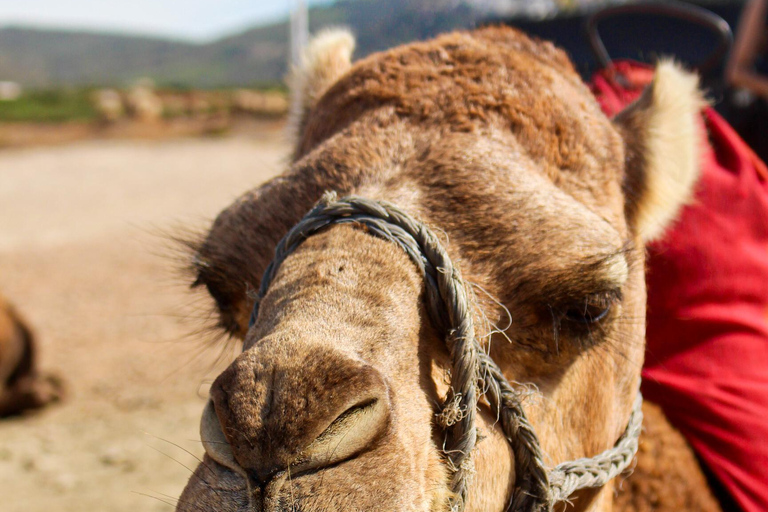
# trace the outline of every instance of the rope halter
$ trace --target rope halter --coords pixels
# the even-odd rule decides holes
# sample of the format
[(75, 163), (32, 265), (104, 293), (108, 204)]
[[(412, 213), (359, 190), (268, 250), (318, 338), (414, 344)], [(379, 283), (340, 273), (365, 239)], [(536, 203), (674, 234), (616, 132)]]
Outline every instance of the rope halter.
[(468, 495), (469, 477), (473, 471), (472, 452), (477, 442), (476, 416), (480, 394), (484, 393), (514, 453), (516, 483), (506, 511), (550, 512), (557, 503), (565, 501), (576, 489), (601, 487), (629, 466), (637, 450), (642, 421), (642, 397), (638, 392), (626, 429), (613, 447), (593, 457), (564, 462), (551, 469), (546, 468), (540, 443), (522, 407), (522, 394), (512, 387), (496, 363), (481, 348), (475, 336), (470, 304), (462, 277), (437, 238), (425, 225), (393, 205), (353, 196), (337, 200), (335, 193), (326, 193), (311, 211), (285, 235), (276, 247), (274, 258), (265, 271), (250, 320), (251, 327), (258, 317), (259, 305), (283, 260), (307, 238), (330, 225), (351, 223), (365, 226), (370, 234), (395, 243), (405, 251), (426, 281), (427, 308), (433, 322), (444, 333), (451, 360), (451, 391), (442, 405), (436, 421), (446, 432), (446, 441), (443, 448), (444, 457), (452, 473), (450, 485), (456, 497), (451, 505), (451, 511), (462, 512)]

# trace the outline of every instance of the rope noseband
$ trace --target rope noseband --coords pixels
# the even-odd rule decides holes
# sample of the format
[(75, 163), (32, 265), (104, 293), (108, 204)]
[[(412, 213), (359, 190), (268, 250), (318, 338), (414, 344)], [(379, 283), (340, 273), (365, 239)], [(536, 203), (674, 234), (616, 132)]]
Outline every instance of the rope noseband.
[(642, 421), (642, 397), (638, 392), (626, 430), (613, 447), (591, 458), (583, 458), (563, 463), (550, 470), (546, 468), (540, 443), (522, 408), (521, 394), (513, 388), (498, 366), (481, 348), (475, 336), (471, 307), (461, 276), (437, 238), (425, 225), (393, 205), (352, 196), (339, 200), (334, 193), (326, 193), (321, 200), (277, 245), (274, 258), (265, 271), (251, 317), (251, 326), (258, 316), (259, 304), (284, 259), (309, 236), (332, 224), (354, 223), (365, 226), (370, 234), (398, 244), (416, 265), (426, 281), (427, 307), (433, 322), (444, 332), (452, 363), (451, 374), (451, 393), (445, 400), (437, 421), (447, 431), (443, 453), (452, 473), (451, 488), (456, 496), (451, 511), (462, 512), (467, 497), (469, 477), (473, 470), (471, 455), (477, 441), (476, 414), (481, 388), (514, 452), (516, 484), (506, 510), (528, 512), (551, 512), (555, 504), (566, 500), (576, 489), (601, 487), (629, 466), (637, 450)]

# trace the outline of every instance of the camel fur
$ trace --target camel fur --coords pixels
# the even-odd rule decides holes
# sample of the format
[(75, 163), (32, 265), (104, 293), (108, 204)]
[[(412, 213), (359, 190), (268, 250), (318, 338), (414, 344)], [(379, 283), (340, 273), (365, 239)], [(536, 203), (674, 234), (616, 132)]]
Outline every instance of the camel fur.
[[(510, 380), (526, 391), (524, 405), (550, 465), (596, 454), (612, 446), (623, 431), (638, 387), (644, 352), (645, 306), (644, 243), (660, 234), (689, 196), (698, 171), (695, 128), (701, 98), (695, 77), (674, 65), (664, 63), (647, 95), (612, 122), (606, 118), (562, 50), (506, 27), (491, 27), (400, 47), (351, 63), (352, 43), (347, 33), (327, 33), (310, 46), (294, 90), (295, 150), (286, 173), (247, 193), (222, 212), (201, 240), (191, 243), (193, 286), (204, 286), (214, 301), (219, 327), (243, 341), (243, 352), (214, 382), (200, 432), (207, 454), (182, 495), (177, 510), (286, 511), (318, 512), (327, 510), (448, 511), (457, 504), (449, 486), (451, 471), (441, 451), (445, 435), (435, 421), (436, 408), (450, 391), (447, 348), (424, 310), (422, 277), (402, 250), (353, 225), (335, 226), (305, 240), (283, 263), (261, 304), (254, 327), (248, 327), (253, 295), (280, 239), (328, 190), (392, 202), (440, 232), (451, 259), (459, 264), (475, 298), (474, 315), (482, 344)], [(650, 413), (648, 430), (633, 475), (597, 489), (578, 491), (563, 508), (580, 511), (643, 510), (717, 510), (689, 448), (659, 414)], [(479, 442), (471, 457), (474, 474), (465, 508), (467, 512), (503, 511), (515, 484), (514, 455), (486, 403), (479, 410)]]

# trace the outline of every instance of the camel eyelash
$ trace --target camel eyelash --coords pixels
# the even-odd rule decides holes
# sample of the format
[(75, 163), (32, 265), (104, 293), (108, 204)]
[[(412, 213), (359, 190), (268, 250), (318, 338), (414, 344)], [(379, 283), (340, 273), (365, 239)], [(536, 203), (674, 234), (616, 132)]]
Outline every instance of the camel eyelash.
[(600, 322), (606, 319), (610, 314), (615, 304), (621, 301), (621, 294), (620, 290), (611, 290), (611, 291), (596, 293), (587, 295), (581, 300), (565, 306), (562, 310), (562, 320), (577, 325), (589, 326)]

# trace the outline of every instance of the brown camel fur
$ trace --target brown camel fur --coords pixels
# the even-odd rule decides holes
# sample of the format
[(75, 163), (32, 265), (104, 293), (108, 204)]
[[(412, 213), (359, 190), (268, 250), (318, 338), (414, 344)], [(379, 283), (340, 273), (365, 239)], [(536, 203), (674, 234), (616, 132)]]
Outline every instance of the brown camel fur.
[(49, 375), (38, 374), (36, 360), (36, 342), (33, 333), (18, 312), (0, 295), (0, 417), (15, 415), (31, 409), (37, 409), (62, 398), (62, 387), (59, 379)]
[[(448, 353), (423, 308), (423, 280), (402, 250), (351, 225), (333, 227), (307, 239), (285, 261), (261, 303), (256, 325), (248, 330), (253, 294), (279, 240), (327, 190), (392, 202), (437, 230), (476, 298), (475, 315), (483, 344), (510, 380), (529, 390), (525, 407), (551, 466), (611, 448), (625, 427), (638, 386), (643, 357), (645, 312), (644, 243), (660, 234), (688, 198), (698, 172), (697, 117), (701, 102), (696, 79), (669, 62), (659, 65), (656, 80), (641, 100), (611, 122), (606, 118), (562, 51), (506, 27), (448, 34), (431, 41), (404, 46), (351, 64), (353, 38), (344, 32), (324, 33), (311, 44), (304, 63), (293, 77), (295, 154), (288, 172), (250, 192), (222, 212), (194, 250), (195, 286), (205, 286), (215, 302), (221, 328), (243, 340), (243, 353), (215, 381), (200, 429), (207, 456), (181, 496), (177, 510), (276, 511), (448, 511), (455, 498), (447, 487), (450, 471), (442, 454), (443, 433), (434, 421), (436, 408), (448, 392)], [(717, 510), (688, 447), (659, 414), (650, 414), (649, 440), (644, 442), (635, 472), (617, 498), (613, 483), (571, 496), (573, 510)], [(515, 483), (513, 453), (485, 404), (479, 414), (480, 441), (472, 454), (474, 470), (466, 511), (503, 511)]]

